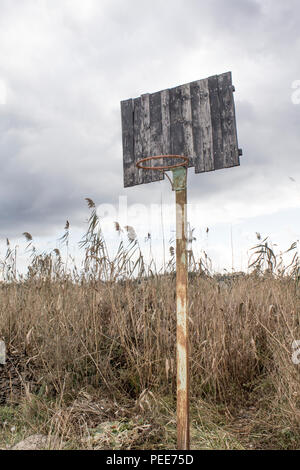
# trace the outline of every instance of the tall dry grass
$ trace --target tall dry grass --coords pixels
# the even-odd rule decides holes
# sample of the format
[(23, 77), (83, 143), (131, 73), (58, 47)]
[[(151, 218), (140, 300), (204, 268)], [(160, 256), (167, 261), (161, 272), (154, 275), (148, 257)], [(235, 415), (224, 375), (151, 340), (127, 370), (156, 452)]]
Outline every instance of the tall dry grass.
[[(91, 212), (88, 230), (82, 242), (85, 253), (84, 269), (80, 272), (74, 266), (67, 271), (58, 250), (49, 254), (37, 254), (31, 235), (25, 234), (32, 257), (27, 276), (17, 280), (13, 259), (14, 254), (10, 246), (3, 268), (7, 278), (0, 288), (0, 334), (5, 340), (10, 352), (17, 352), (26, 356), (26, 366), (31, 370), (31, 382), (24, 387), (33, 393), (68, 401), (75, 397), (81, 390), (100, 390), (118, 400), (123, 398), (137, 400), (148, 390), (162, 397), (175, 396), (175, 343), (176, 339), (175, 276), (170, 262), (168, 273), (160, 274), (147, 270), (133, 228), (127, 227), (129, 244), (126, 248), (122, 243), (114, 260), (109, 259), (93, 202), (89, 200)], [(270, 254), (268, 242), (264, 241), (256, 247), (257, 256), (250, 275), (209, 276), (200, 262), (190, 274), (189, 295), (191, 389), (191, 400), (222, 404), (231, 416), (242, 406), (253, 405), (263, 411), (264, 427), (272, 432), (279, 427), (288, 428), (294, 437), (300, 431), (300, 366), (292, 363), (292, 342), (300, 338), (300, 298), (295, 267), (298, 261), (295, 257), (291, 271), (276, 270), (276, 263)], [(64, 243), (68, 242), (69, 224), (65, 228)]]

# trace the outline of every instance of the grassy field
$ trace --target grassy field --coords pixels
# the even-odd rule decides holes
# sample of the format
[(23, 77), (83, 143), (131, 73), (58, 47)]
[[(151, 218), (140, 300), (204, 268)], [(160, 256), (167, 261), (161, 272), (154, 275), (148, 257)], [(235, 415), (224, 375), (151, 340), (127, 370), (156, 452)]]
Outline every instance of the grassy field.
[[(0, 367), (0, 448), (8, 448), (25, 437), (38, 433), (51, 437), (48, 447), (66, 449), (174, 449), (176, 445), (176, 412), (175, 343), (176, 339), (175, 276), (171, 262), (167, 273), (161, 274), (146, 270), (136, 239), (128, 226), (129, 245), (125, 249), (122, 244), (114, 260), (108, 258), (94, 206), (90, 200), (91, 215), (88, 230), (82, 242), (85, 253), (85, 268), (81, 273), (74, 267), (68, 272), (57, 250), (50, 254), (37, 254), (30, 234), (25, 234), (33, 258), (27, 276), (17, 280), (14, 265), (13, 250), (9, 248), (2, 270), (6, 278), (0, 287), (0, 337), (5, 340), (8, 350), (7, 364)], [(300, 449), (300, 366), (292, 362), (292, 342), (300, 339), (300, 289), (295, 269), (299, 260), (294, 256), (292, 268), (288, 271), (278, 262), (264, 241), (260, 246), (251, 274), (219, 276), (209, 274), (200, 262), (194, 266), (189, 279), (190, 360), (191, 376), (191, 440), (193, 449)], [(68, 243), (69, 227), (67, 223), (63, 242)]]

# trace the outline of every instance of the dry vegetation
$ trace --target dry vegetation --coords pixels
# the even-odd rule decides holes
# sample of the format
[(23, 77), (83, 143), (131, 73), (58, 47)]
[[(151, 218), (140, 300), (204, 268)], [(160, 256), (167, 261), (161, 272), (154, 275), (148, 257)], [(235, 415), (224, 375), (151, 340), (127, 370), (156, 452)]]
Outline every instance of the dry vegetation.
[[(2, 268), (5, 279), (0, 288), (0, 335), (8, 346), (8, 363), (0, 368), (0, 447), (4, 448), (31, 434), (42, 433), (53, 437), (53, 447), (68, 449), (171, 449), (176, 447), (175, 359), (175, 278), (172, 259), (165, 274), (157, 274), (145, 266), (133, 229), (127, 226), (129, 245), (125, 248), (122, 243), (115, 259), (109, 259), (93, 202), (88, 200), (91, 213), (88, 230), (82, 242), (85, 253), (85, 266), (81, 272), (62, 263), (60, 252), (37, 254), (30, 233), (25, 233), (32, 260), (27, 276), (16, 280), (14, 252), (9, 246)], [(300, 447), (300, 366), (292, 363), (292, 342), (300, 338), (300, 291), (298, 285), (298, 259), (296, 255), (287, 270), (264, 239), (256, 248), (250, 275), (210, 276), (202, 262), (196, 263), (190, 275), (189, 308), (190, 321), (192, 449), (295, 449)], [(67, 222), (63, 243), (68, 244), (69, 226)]]

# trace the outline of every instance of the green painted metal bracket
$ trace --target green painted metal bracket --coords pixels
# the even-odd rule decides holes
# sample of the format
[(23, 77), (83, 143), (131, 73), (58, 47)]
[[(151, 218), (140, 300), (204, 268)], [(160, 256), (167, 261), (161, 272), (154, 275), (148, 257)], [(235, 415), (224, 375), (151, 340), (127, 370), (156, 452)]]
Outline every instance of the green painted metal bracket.
[(187, 168), (183, 167), (178, 167), (173, 169), (172, 168), (173, 178), (173, 183), (172, 187), (173, 191), (180, 191), (186, 189), (187, 183)]

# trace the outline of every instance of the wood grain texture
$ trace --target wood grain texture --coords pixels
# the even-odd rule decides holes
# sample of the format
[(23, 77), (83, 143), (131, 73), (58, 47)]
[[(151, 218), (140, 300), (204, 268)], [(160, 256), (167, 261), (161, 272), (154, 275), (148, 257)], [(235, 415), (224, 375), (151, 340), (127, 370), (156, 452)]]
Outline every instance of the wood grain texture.
[(171, 154), (184, 155), (185, 148), (184, 147), (184, 131), (183, 127), (182, 104), (182, 87), (181, 86), (170, 89), (169, 94), (170, 123), (170, 146)]
[(193, 116), (193, 132), (195, 155), (195, 173), (205, 172), (214, 170), (213, 145), (212, 128), (209, 93), (208, 84), (208, 78), (191, 83), (192, 106)]
[(163, 155), (167, 155), (171, 153), (170, 134), (170, 120), (169, 97), (169, 90), (163, 90), (161, 93), (161, 100), (162, 122), (162, 153)]
[[(145, 94), (138, 98), (121, 102), (122, 134), (124, 161), (124, 187), (160, 180), (164, 178), (163, 172), (138, 170), (135, 163), (140, 159), (151, 156), (176, 154), (190, 157), (190, 166), (194, 166), (196, 173), (205, 172), (239, 165), (239, 156), (241, 152), (238, 148), (236, 121), (231, 73), (227, 72), (223, 74), (196, 81), (173, 88), (150, 94)], [(156, 166), (163, 163), (172, 164), (174, 159), (165, 159), (160, 162), (156, 161), (151, 163)]]
[(184, 144), (183, 155), (190, 159), (189, 167), (194, 166), (194, 149), (193, 134), (192, 115), (191, 96), (190, 83), (185, 85), (181, 86), (182, 108), (182, 118), (183, 132)]
[(222, 132), (223, 145), (225, 160), (223, 166), (227, 168), (239, 165), (239, 152), (238, 147), (234, 104), (232, 82), (231, 73), (229, 72), (218, 76), (219, 99), (220, 103), (220, 109)]
[(124, 187), (128, 187), (136, 184), (135, 181), (135, 174), (134, 151), (134, 139), (133, 116), (133, 100), (129, 99), (121, 102), (121, 109), (122, 131), (123, 157), (124, 183)]
[[(150, 95), (149, 99), (150, 103), (150, 156), (157, 156), (163, 154), (163, 139), (162, 116), (162, 109), (161, 92), (157, 92)], [(150, 171), (151, 175), (151, 181), (158, 181), (164, 179), (164, 173), (160, 171)], [(159, 159), (155, 161), (149, 163), (156, 166), (161, 166), (163, 160)]]
[(199, 88), (200, 86), (200, 105), (201, 127), (201, 136), (203, 149), (204, 171), (206, 172), (215, 170), (214, 162), (213, 149), (213, 140), (212, 123), (210, 107), (210, 103), (208, 83), (208, 78), (200, 81)]
[[(142, 144), (142, 148), (143, 158), (150, 156), (150, 142), (151, 138), (150, 127), (150, 103), (149, 94), (143, 94), (141, 97), (141, 126)], [(152, 181), (152, 172), (147, 172), (142, 169), (143, 179), (143, 183), (148, 183)]]
[(135, 184), (142, 184), (144, 181), (144, 176), (143, 171), (136, 167), (136, 162), (142, 158), (143, 158), (143, 135), (141, 131), (142, 129), (141, 122), (142, 124), (142, 110), (141, 99), (140, 97), (133, 100), (134, 114), (134, 119), (133, 117), (134, 125), (134, 154), (135, 174), (134, 176)]
[(195, 173), (205, 172), (204, 157), (203, 147), (202, 130), (201, 120), (200, 101), (200, 81), (195, 81), (190, 84), (191, 103), (192, 117), (193, 146), (193, 160), (195, 167)]
[(221, 114), (219, 94), (218, 81), (218, 76), (213, 76), (208, 78), (208, 84), (210, 104), (211, 117), (212, 129), (213, 147), (214, 167), (215, 170), (224, 168), (226, 165), (225, 156), (223, 146), (223, 141), (221, 119)]

